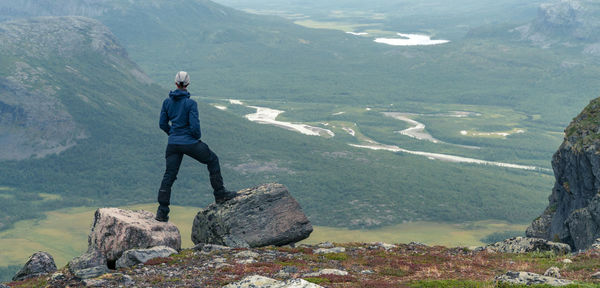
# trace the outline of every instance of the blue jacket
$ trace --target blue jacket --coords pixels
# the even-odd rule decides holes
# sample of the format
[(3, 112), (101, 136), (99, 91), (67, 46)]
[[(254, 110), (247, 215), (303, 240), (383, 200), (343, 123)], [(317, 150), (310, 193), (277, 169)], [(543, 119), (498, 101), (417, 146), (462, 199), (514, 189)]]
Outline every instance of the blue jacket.
[(197, 103), (194, 100), (190, 99), (190, 93), (185, 90), (178, 89), (169, 93), (169, 98), (165, 99), (163, 103), (160, 116), (159, 127), (169, 135), (168, 142), (170, 144), (182, 144), (184, 145), (197, 143), (201, 136), (200, 123), (199, 123)]

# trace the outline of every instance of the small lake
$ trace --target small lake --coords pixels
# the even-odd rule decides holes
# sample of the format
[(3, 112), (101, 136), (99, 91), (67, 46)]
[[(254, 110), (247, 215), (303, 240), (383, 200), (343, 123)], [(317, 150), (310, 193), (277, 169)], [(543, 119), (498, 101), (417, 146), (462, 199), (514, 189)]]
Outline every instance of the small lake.
[(410, 34), (396, 33), (401, 38), (377, 38), (373, 41), (375, 42), (395, 46), (425, 46), (445, 44), (451, 42), (448, 40), (432, 40), (430, 36), (418, 34)]

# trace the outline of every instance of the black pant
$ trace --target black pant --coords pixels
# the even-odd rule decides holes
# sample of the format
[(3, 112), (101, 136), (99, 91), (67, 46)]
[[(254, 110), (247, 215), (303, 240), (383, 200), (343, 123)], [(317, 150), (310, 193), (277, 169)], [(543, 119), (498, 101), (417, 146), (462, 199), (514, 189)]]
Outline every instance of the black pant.
[(200, 162), (207, 165), (210, 176), (210, 182), (215, 195), (224, 190), (219, 161), (217, 155), (209, 149), (209, 147), (203, 142), (200, 141), (194, 144), (183, 145), (173, 144), (168, 144), (165, 152), (166, 164), (166, 168), (158, 195), (158, 201), (161, 206), (169, 206), (170, 204), (171, 187), (176, 179), (184, 154), (187, 155)]

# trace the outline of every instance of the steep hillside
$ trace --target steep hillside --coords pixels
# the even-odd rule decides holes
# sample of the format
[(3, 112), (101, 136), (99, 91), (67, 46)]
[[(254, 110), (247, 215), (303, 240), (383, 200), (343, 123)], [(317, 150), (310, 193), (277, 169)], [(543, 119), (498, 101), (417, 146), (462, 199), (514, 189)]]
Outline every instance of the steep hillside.
[[(81, 119), (74, 117), (72, 113), (81, 113), (72, 108), (110, 111), (110, 107), (118, 103), (119, 109), (123, 109), (125, 104), (139, 115), (145, 115), (151, 106), (134, 93), (123, 103), (123, 99), (116, 90), (98, 97), (96, 96), (107, 88), (97, 90), (100, 80), (95, 72), (88, 70), (98, 64), (112, 69), (112, 77), (121, 77), (124, 82), (133, 82), (148, 86), (150, 80), (128, 59), (125, 50), (117, 44), (111, 32), (97, 21), (84, 18), (68, 17), (63, 18), (41, 18), (31, 21), (18, 21), (0, 25), (0, 40), (3, 44), (0, 50), (2, 58), (0, 98), (2, 135), (0, 141), (3, 148), (0, 152), (0, 160), (39, 158), (52, 154), (57, 154), (76, 145), (82, 140), (92, 136), (90, 125)], [(72, 95), (65, 95), (71, 86), (78, 89)], [(82, 101), (83, 106), (72, 103)], [(137, 108), (133, 103), (142, 103)]]
[[(158, 154), (158, 135), (150, 118), (160, 103), (160, 90), (134, 63), (129, 60), (125, 51), (116, 41), (114, 35), (98, 21), (79, 17), (47, 17), (0, 23), (0, 40), (3, 44), (0, 48), (0, 103), (2, 110), (0, 138), (3, 146), (0, 159), (5, 160), (0, 168), (3, 197), (10, 204), (1, 214), (0, 228), (10, 225), (14, 220), (34, 216), (42, 211), (76, 203), (80, 205), (88, 202), (89, 197), (106, 195), (111, 182), (127, 179), (126, 166), (120, 166), (130, 161), (123, 156), (141, 149), (132, 145), (142, 139), (147, 139), (143, 148)], [(91, 175), (97, 175), (104, 180), (95, 183), (96, 187), (76, 185)], [(40, 192), (53, 193), (67, 193), (62, 196), (50, 196)], [(61, 185), (69, 188), (57, 187), (55, 181), (63, 181)], [(108, 151), (121, 151), (114, 155)], [(33, 184), (33, 189), (23, 188)]]

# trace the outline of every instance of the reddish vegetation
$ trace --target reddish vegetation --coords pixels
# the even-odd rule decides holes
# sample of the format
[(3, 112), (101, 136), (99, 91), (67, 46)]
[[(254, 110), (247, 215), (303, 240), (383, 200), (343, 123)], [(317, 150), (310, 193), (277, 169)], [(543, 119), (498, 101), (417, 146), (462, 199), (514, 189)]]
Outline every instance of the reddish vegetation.
[[(245, 258), (236, 254), (243, 250), (236, 249), (207, 252), (187, 250), (167, 258), (159, 258), (148, 261), (145, 265), (116, 271), (130, 276), (138, 287), (217, 287), (237, 281), (247, 276), (256, 274), (282, 280), (289, 278), (302, 278), (325, 287), (413, 287), (418, 281), (453, 280), (467, 280), (483, 287), (494, 287), (493, 278), (509, 270), (518, 271), (525, 271), (543, 274), (546, 269), (552, 266), (560, 267), (563, 278), (590, 283), (595, 282), (589, 277), (600, 269), (600, 252), (592, 251), (574, 256), (557, 256), (545, 253), (511, 254), (477, 252), (461, 248), (430, 247), (416, 244), (403, 244), (388, 250), (376, 245), (360, 243), (339, 244), (347, 249), (345, 253), (313, 254), (314, 247), (269, 247), (251, 250), (259, 254), (254, 263), (243, 264)], [(72, 277), (64, 268), (65, 280), (49, 280), (45, 277), (18, 283), (8, 283), (12, 287), (29, 287), (42, 279), (47, 282), (40, 286), (59, 287), (74, 287), (83, 286), (82, 282)], [(342, 270), (348, 272), (347, 276), (327, 275), (308, 277), (304, 275), (325, 268)], [(561, 261), (568, 257), (574, 262), (566, 264)], [(109, 282), (109, 286), (120, 284)]]

